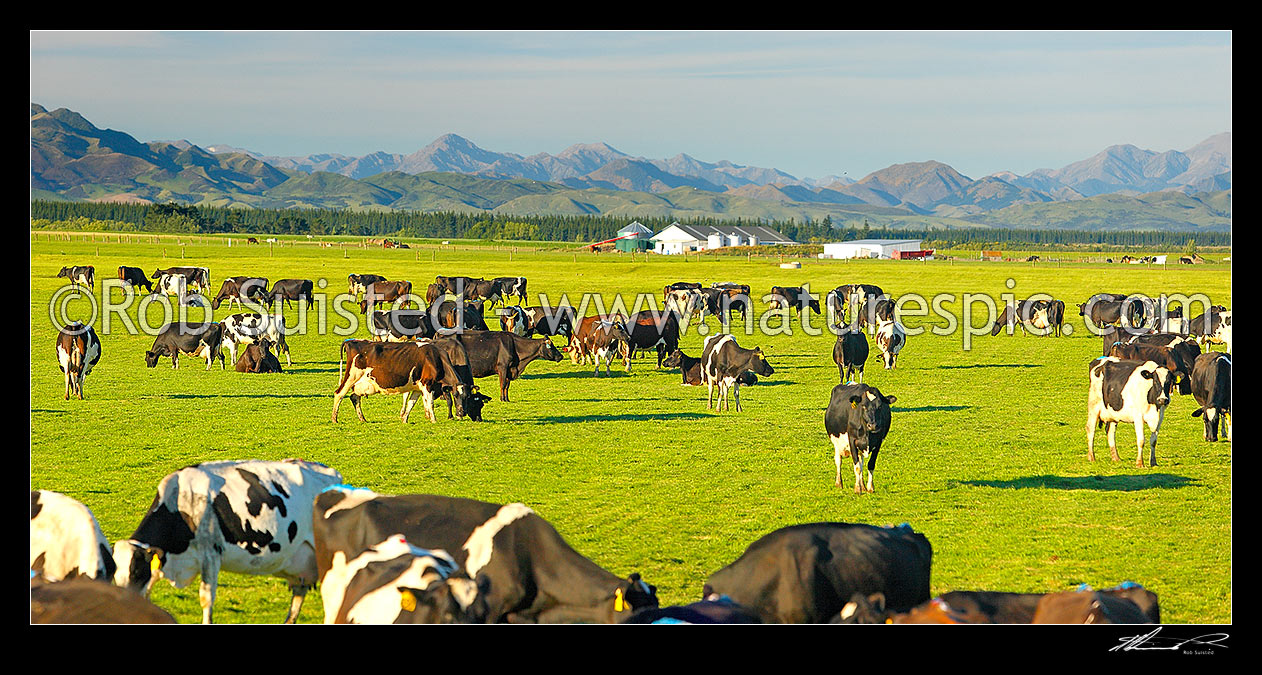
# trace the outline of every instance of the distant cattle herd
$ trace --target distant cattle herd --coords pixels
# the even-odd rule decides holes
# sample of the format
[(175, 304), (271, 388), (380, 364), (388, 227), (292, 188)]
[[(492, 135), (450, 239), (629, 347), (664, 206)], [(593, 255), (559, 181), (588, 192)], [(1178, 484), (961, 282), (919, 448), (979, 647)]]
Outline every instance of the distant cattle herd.
[[(932, 546), (907, 524), (891, 528), (833, 522), (795, 525), (768, 533), (704, 583), (698, 603), (660, 608), (655, 588), (635, 572), (609, 573), (571, 548), (550, 524), (524, 504), (501, 505), (435, 495), (387, 495), (344, 484), (339, 471), (319, 463), (295, 460), (208, 462), (166, 475), (132, 536), (110, 547), (89, 507), (56, 492), (31, 491), (32, 622), (170, 622), (170, 615), (145, 600), (154, 581), (163, 577), (179, 588), (199, 577), (203, 622), (211, 623), (219, 571), (281, 576), (293, 591), (285, 622), (296, 621), (307, 590), (320, 584), (325, 623), (1158, 623), (1156, 594), (1130, 583), (1112, 589), (1040, 594), (969, 591), (930, 596)], [(678, 282), (663, 288), (663, 310), (578, 317), (571, 307), (526, 306), (526, 277), (476, 278), (439, 275), (426, 289), (424, 310), (397, 307), (399, 300), (414, 300), (412, 283), (373, 274), (350, 274), (347, 287), (367, 319), (370, 338), (343, 341), (331, 418), (336, 423), (341, 400), (348, 396), (363, 422), (362, 397), (403, 393), (402, 422), (419, 399), (432, 423), (438, 399), (448, 402), (448, 417), (481, 421), (488, 397), (474, 381), (497, 376), (501, 403), (509, 402), (509, 388), (534, 359), (594, 366), (595, 377), (617, 357), (629, 373), (636, 353), (656, 352), (658, 368), (680, 368), (683, 385), (707, 386), (707, 407), (742, 412), (740, 389), (776, 374), (761, 346), (743, 347), (730, 332), (706, 336), (694, 357), (680, 350), (685, 318), (714, 316), (727, 328), (735, 315), (751, 321), (751, 286), (734, 282)], [(1218, 440), (1220, 423), (1230, 441), (1231, 312), (1220, 305), (1190, 320), (1143, 296), (1101, 293), (1076, 306), (1086, 322), (1105, 330), (1103, 355), (1088, 363), (1086, 435), (1092, 461), (1096, 428), (1105, 428), (1112, 460), (1120, 460), (1114, 437), (1119, 422), (1135, 425), (1138, 466), (1156, 466), (1157, 431), (1174, 394), (1193, 396), (1209, 442)], [(822, 422), (834, 449), (835, 487), (843, 487), (842, 458), (851, 458), (854, 493), (874, 492), (877, 457), (896, 417), (898, 397), (863, 382), (871, 332), (885, 369), (893, 369), (908, 340), (891, 297), (873, 284), (844, 284), (816, 298), (804, 287), (773, 287), (765, 300), (773, 310), (827, 313), (838, 337), (832, 354), (841, 382), (832, 388)], [(311, 280), (238, 276), (225, 279), (211, 306), (270, 304), (276, 313), (240, 312), (216, 322), (166, 324), (144, 355), (147, 367), (185, 356), (250, 373), (282, 373), (278, 353), (292, 366), (283, 307), (290, 302), (315, 302)], [(55, 344), (67, 398), (84, 398), (83, 383), (102, 356), (102, 343), (91, 327), (76, 323), (61, 329)], [(147, 277), (139, 267), (119, 267), (118, 278), (129, 288), (176, 296), (181, 304), (201, 303), (210, 288), (210, 269), (203, 267), (160, 268)], [(1020, 328), (1060, 336), (1067, 305), (1053, 298), (1005, 305), (991, 335)], [(94, 268), (65, 266), (57, 276), (93, 289)], [(497, 330), (490, 330), (485, 312), (499, 303)], [(1209, 343), (1225, 345), (1227, 352), (1201, 351)]]

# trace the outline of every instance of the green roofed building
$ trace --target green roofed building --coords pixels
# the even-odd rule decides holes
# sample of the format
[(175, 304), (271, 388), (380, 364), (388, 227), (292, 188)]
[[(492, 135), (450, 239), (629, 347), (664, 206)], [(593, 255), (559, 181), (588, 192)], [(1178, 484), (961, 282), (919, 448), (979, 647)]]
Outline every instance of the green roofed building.
[(653, 248), (653, 243), (650, 239), (653, 233), (649, 228), (636, 221), (619, 230), (616, 234), (625, 238), (618, 239), (615, 243), (616, 250), (624, 252), (642, 252)]

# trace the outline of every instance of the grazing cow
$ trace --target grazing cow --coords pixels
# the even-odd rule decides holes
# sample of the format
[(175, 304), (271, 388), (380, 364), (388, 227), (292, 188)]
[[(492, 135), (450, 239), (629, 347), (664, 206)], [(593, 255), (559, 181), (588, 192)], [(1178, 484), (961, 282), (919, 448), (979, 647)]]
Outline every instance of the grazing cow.
[(891, 320), (881, 322), (875, 336), (875, 341), (882, 356), (884, 364), (886, 370), (895, 368), (898, 355), (906, 343), (906, 331), (900, 323)]
[(151, 349), (145, 352), (145, 361), (148, 368), (155, 367), (160, 356), (170, 356), (173, 368), (178, 368), (178, 359), (181, 354), (206, 359), (206, 369), (209, 370), (213, 361), (217, 359), (221, 362), (221, 367), (226, 369), (222, 347), (223, 334), (221, 324), (212, 322), (202, 323), (167, 323), (160, 329)]
[(1006, 326), (1010, 329), (1020, 326), (1024, 334), (1030, 329), (1043, 336), (1060, 334), (1064, 313), (1064, 302), (1056, 300), (1024, 300), (1004, 307), (993, 328), (991, 335), (996, 337)]
[(704, 313), (706, 309), (706, 296), (698, 289), (681, 289), (670, 291), (664, 303), (666, 310), (675, 312), (682, 316), (692, 316), (699, 313), (704, 321)]
[(1220, 314), (1217, 328), (1206, 338), (1207, 342), (1215, 344), (1224, 344), (1230, 354), (1232, 350), (1232, 325), (1231, 312), (1227, 311)]
[(465, 302), (458, 300), (444, 300), (430, 307), (431, 321), (436, 320), (441, 327), (457, 331), (474, 330), (489, 330), (484, 320), (484, 301)]
[[(663, 366), (667, 368), (680, 368), (682, 376), (681, 386), (698, 386), (704, 384), (702, 374), (701, 359), (684, 354), (681, 350), (676, 349), (663, 361)], [(746, 371), (736, 378), (742, 386), (750, 386), (756, 384), (758, 380), (757, 375), (750, 371)]]
[(242, 356), (235, 364), (235, 371), (245, 373), (281, 373), (282, 371), (279, 361), (275, 355), (270, 352), (271, 344), (269, 338), (263, 337), (256, 342), (247, 346), (243, 351)]
[(255, 301), (259, 303), (266, 303), (268, 297), (267, 288), (269, 279), (244, 276), (237, 276), (225, 279), (218, 294), (212, 301), (212, 309), (218, 309), (224, 300), (228, 300), (229, 310), (234, 302), (241, 308), (244, 307), (244, 301)]
[(1143, 624), (1154, 623), (1145, 614), (1136, 603), (1129, 599), (1108, 593), (1092, 591), (1068, 591), (1047, 594), (1040, 599), (1031, 622), (1035, 624)]
[(366, 291), (367, 287), (374, 282), (387, 280), (386, 276), (371, 274), (349, 274), (348, 279), (349, 287), (348, 294), (354, 297), (358, 297), (358, 295)]
[(683, 290), (699, 290), (703, 287), (700, 283), (690, 282), (676, 282), (664, 287), (663, 294), (663, 302), (667, 302), (674, 291)]
[(501, 505), (460, 498), (431, 495), (388, 496), (342, 486), (327, 490), (316, 498), (313, 516), (318, 566), (322, 580), (340, 559), (353, 560), (370, 547), (394, 534), (402, 534), (410, 544), (433, 551), (443, 549), (475, 580), (486, 607), (486, 623), (615, 623), (626, 619), (636, 610), (658, 606), (656, 588), (643, 582), (637, 573), (623, 579), (603, 569), (573, 550), (550, 524), (522, 503)]
[(314, 305), (314, 297), (313, 293), (314, 285), (312, 281), (303, 279), (283, 279), (275, 282), (267, 296), (267, 305), (274, 305), (276, 299), (281, 299), (284, 305), (291, 301), (297, 302), (305, 299), (309, 306)]
[(312, 505), (316, 495), (326, 487), (343, 482), (340, 473), (324, 464), (296, 459), (276, 461), (218, 461), (189, 466), (161, 479), (151, 506), (130, 538), (115, 544), (113, 554), (117, 568), (115, 583), (147, 596), (154, 580), (164, 577), (177, 588), (183, 588), (200, 575), (199, 597), (205, 623), (210, 624), (220, 571), (281, 577), (289, 582), (292, 597), (285, 623), (295, 622), (306, 593), (317, 581), (312, 532)]
[(115, 565), (111, 552), (111, 548), (91, 510), (79, 501), (60, 493), (42, 490), (31, 490), (30, 533), (30, 569), (44, 580), (53, 581), (78, 577), (83, 577), (111, 583), (115, 572)]
[(1184, 396), (1192, 394), (1190, 378), (1196, 357), (1201, 353), (1195, 343), (1184, 341), (1169, 347), (1165, 347), (1135, 342), (1113, 345), (1109, 355), (1118, 359), (1143, 362), (1151, 361), (1170, 371), (1178, 387), (1177, 391)]
[(129, 287), (136, 288), (143, 286), (148, 294), (153, 292), (152, 283), (141, 268), (124, 266), (120, 266), (117, 272), (119, 280)]
[(1114, 300), (1095, 299), (1101, 296), (1097, 295), (1087, 302), (1078, 305), (1080, 315), (1085, 316), (1096, 328), (1102, 328), (1107, 325), (1126, 325), (1136, 328), (1144, 327), (1150, 311), (1149, 307), (1153, 301), (1140, 296), (1128, 299)]
[[(1148, 342), (1149, 336), (1155, 336), (1162, 335), (1150, 329), (1133, 328), (1129, 329), (1118, 326), (1108, 326), (1101, 331), (1103, 347), (1102, 356), (1108, 356), (1114, 345), (1138, 341), (1148, 344), (1153, 344)], [(1166, 340), (1162, 340), (1156, 344), (1162, 344)]]
[(659, 313), (653, 310), (645, 310), (629, 316), (625, 323), (630, 339), (623, 353), (625, 368), (628, 373), (631, 369), (631, 354), (636, 351), (655, 349), (657, 353), (657, 367), (661, 369), (665, 356), (678, 348), (680, 331), (678, 314), (671, 312)]
[(725, 326), (730, 324), (730, 314), (734, 312), (745, 317), (750, 307), (749, 296), (753, 289), (748, 285), (731, 282), (714, 282), (711, 287), (720, 291), (723, 295), (717, 300), (717, 304), (714, 308), (706, 307), (713, 314), (718, 315)]
[(839, 613), (855, 594), (883, 593), (889, 607), (896, 611), (905, 611), (929, 599), (932, 547), (927, 539), (907, 525), (888, 527), (843, 523), (814, 523), (790, 526), (775, 531), (752, 543), (738, 559), (710, 576), (703, 591), (704, 598), (716, 593), (728, 596), (735, 602), (759, 613), (765, 623), (824, 623)]
[(1224, 421), (1227, 441), (1231, 441), (1231, 356), (1215, 352), (1209, 352), (1196, 357), (1190, 379), (1192, 392), (1200, 408), (1192, 412), (1192, 416), (1202, 416), (1204, 424), (1204, 440), (1215, 443), (1218, 439), (1219, 419)]
[(83, 385), (88, 375), (99, 361), (102, 351), (101, 343), (92, 327), (75, 320), (59, 331), (56, 346), (59, 368), (64, 374), (65, 387), (64, 400), (68, 400), (73, 393), (83, 400)]
[(858, 328), (874, 332), (881, 323), (894, 320), (894, 301), (883, 296), (868, 296), (857, 312), (856, 317)]
[(498, 281), (478, 279), (470, 282), (464, 286), (464, 296), (467, 301), (482, 301), (487, 303), (492, 307), (498, 303), (503, 303), (503, 291)]
[(511, 382), (520, 378), (528, 364), (537, 359), (559, 362), (564, 358), (548, 338), (531, 339), (500, 331), (467, 331), (461, 335), (445, 337), (434, 342), (441, 347), (447, 348), (453, 343), (460, 345), (464, 349), (471, 377), (475, 379), (495, 375), (499, 377), (501, 401), (508, 402)]
[(63, 267), (56, 276), (67, 278), (72, 283), (77, 283), (92, 288), (94, 285), (94, 266), (72, 266), (70, 267)]
[(438, 330), (429, 311), (405, 309), (382, 311), (374, 310), (371, 314), (371, 324), (369, 328), (374, 340), (396, 342), (419, 339), (432, 339), (438, 335)]
[(369, 284), (365, 289), (363, 298), (360, 302), (360, 313), (368, 316), (370, 310), (375, 308), (376, 304), (383, 303), (392, 303), (399, 299), (411, 295), (412, 289), (411, 281), (377, 281)]
[[(611, 313), (613, 314), (596, 315), (585, 317), (579, 321), (574, 332), (574, 338), (570, 347), (563, 350), (568, 352), (574, 365), (587, 364), (588, 360), (593, 354), (589, 344), (594, 328), (602, 322), (611, 322), (619, 319), (625, 324), (627, 317), (620, 313)], [(505, 323), (502, 317), (500, 326), (504, 327)]]
[(199, 292), (203, 293), (208, 291), (210, 287), (210, 277), (208, 268), (202, 267), (173, 267), (164, 270), (160, 269), (156, 270), (150, 277), (154, 279), (159, 279), (165, 274), (169, 274), (180, 275), (186, 278), (188, 287), (194, 288)]
[(167, 296), (175, 296), (180, 305), (187, 304), (189, 296), (187, 278), (179, 274), (163, 274), (158, 277), (153, 294)]
[(769, 294), (773, 296), (768, 302), (769, 307), (773, 309), (783, 309), (790, 310), (796, 307), (801, 313), (808, 307), (816, 313), (821, 313), (820, 303), (816, 298), (811, 296), (804, 287), (792, 288), (773, 286)]
[(30, 591), (30, 624), (177, 624), (175, 618), (145, 598), (129, 590), (82, 578), (74, 578), (50, 583), (33, 582)]
[[(886, 296), (885, 292), (878, 286), (870, 284), (846, 284), (838, 287), (834, 290), (842, 301), (838, 316), (842, 316), (847, 308), (853, 308), (857, 313), (866, 303), (868, 298)], [(857, 316), (853, 320), (858, 321)]]
[(845, 330), (838, 334), (834, 347), (833, 354), (834, 361), (838, 367), (840, 380), (843, 383), (853, 380), (854, 373), (858, 372), (858, 381), (862, 383), (864, 367), (869, 354), (869, 346), (865, 334), (861, 331), (853, 331)]
[(527, 278), (523, 277), (500, 277), (492, 280), (499, 283), (502, 294), (502, 297), (505, 303), (508, 297), (516, 296), (518, 306), (526, 301), (527, 287)]
[(257, 238), (253, 237), (248, 237), (247, 239), (247, 243), (250, 244), (258, 244), (260, 243)]
[(774, 369), (766, 360), (760, 347), (749, 349), (741, 348), (730, 333), (706, 336), (701, 356), (702, 366), (702, 378), (708, 387), (707, 408), (713, 407), (713, 392), (716, 384), (719, 388), (718, 410), (732, 409), (728, 397), (729, 391), (734, 395), (736, 412), (742, 411), (739, 393), (743, 375), (748, 371), (765, 377), (774, 374)]
[(607, 376), (610, 372), (610, 366), (614, 356), (620, 352), (620, 345), (629, 343), (631, 338), (627, 331), (623, 320), (598, 322), (592, 329), (587, 341), (586, 347), (595, 360), (595, 375), (599, 375), (599, 366), (602, 360), (605, 362)]
[(342, 356), (347, 366), (335, 391), (332, 419), (335, 423), (342, 398), (349, 395), (361, 422), (366, 422), (360, 404), (361, 397), (379, 393), (404, 393), (404, 400), (400, 416), (405, 424), (417, 399), (422, 398), (427, 418), (432, 422), (436, 421), (433, 409), (434, 400), (450, 389), (455, 391), (455, 407), (459, 417), (467, 414), (475, 421), (480, 420), (481, 400), (476, 398), (472, 380), (466, 374), (463, 378), (450, 357), (441, 349), (433, 344), (412, 342), (394, 343), (381, 343), (362, 340), (345, 340), (342, 346)]
[(535, 334), (547, 337), (561, 335), (567, 337), (567, 351), (573, 347), (575, 327), (578, 322), (575, 310), (570, 306), (550, 307), (525, 307), (515, 306), (503, 310), (500, 316), (501, 329), (527, 338)]
[(335, 553), (330, 569), (321, 578), (321, 590), (326, 624), (402, 624), (485, 623), (486, 606), (477, 588), (446, 551), (421, 549), (408, 543), (402, 535), (396, 534), (348, 561), (342, 552)]
[[(894, 396), (884, 396), (879, 389), (862, 384), (839, 384), (833, 388), (824, 419), (826, 432), (834, 447), (834, 460), (836, 468), (835, 487), (842, 487), (841, 474), (841, 457), (851, 457), (855, 479), (855, 493), (874, 492), (874, 471), (880, 449), (890, 430), (892, 419), (891, 406), (898, 399)], [(865, 488), (863, 484), (863, 462), (867, 460), (867, 483)]]
[(276, 348), (278, 354), (282, 352), (286, 355), (286, 366), (292, 366), (290, 351), (286, 341), (286, 327), (283, 316), (279, 314), (237, 313), (222, 319), (222, 345), (228, 349), (230, 360), (237, 364), (237, 346), (257, 343), (264, 338), (268, 340), (271, 346)]
[(1116, 448), (1115, 433), (1118, 422), (1131, 422), (1135, 425), (1138, 451), (1136, 466), (1143, 468), (1144, 424), (1152, 429), (1150, 465), (1156, 466), (1156, 446), (1158, 430), (1169, 402), (1173, 378), (1169, 370), (1152, 362), (1124, 361), (1115, 357), (1099, 357), (1089, 364), (1090, 375), (1086, 429), (1089, 461), (1094, 461), (1094, 435), (1098, 425), (1106, 424), (1111, 456), (1114, 461), (1120, 461)]
[(762, 624), (762, 619), (758, 613), (736, 603), (724, 596), (715, 595), (687, 605), (643, 610), (634, 613), (624, 624), (702, 624), (709, 625)]

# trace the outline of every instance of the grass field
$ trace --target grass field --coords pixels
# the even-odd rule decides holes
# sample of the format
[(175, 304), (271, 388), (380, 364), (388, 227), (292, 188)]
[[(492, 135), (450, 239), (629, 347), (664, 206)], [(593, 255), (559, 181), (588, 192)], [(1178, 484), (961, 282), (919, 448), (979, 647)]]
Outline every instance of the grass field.
[[(1122, 462), (1110, 461), (1105, 436), (1097, 435), (1097, 461), (1087, 462), (1084, 429), (1088, 362), (1100, 354), (1101, 340), (1085, 329), (1073, 305), (1096, 292), (1207, 293), (1213, 301), (1231, 307), (1231, 275), (1228, 266), (1125, 266), (967, 262), (807, 261), (796, 271), (766, 261), (641, 259), (558, 253), (511, 253), (495, 249), (443, 251), (189, 245), (151, 244), (48, 241), (40, 234), (31, 245), (31, 488), (64, 492), (91, 507), (110, 541), (129, 536), (152, 501), (157, 482), (170, 471), (208, 460), (300, 457), (332, 465), (349, 483), (387, 493), (436, 493), (502, 503), (522, 501), (550, 521), (577, 550), (620, 577), (637, 570), (659, 589), (662, 605), (693, 602), (707, 576), (733, 560), (755, 539), (781, 526), (818, 520), (911, 525), (934, 545), (932, 590), (1050, 591), (1137, 581), (1160, 595), (1163, 619), (1172, 623), (1231, 622), (1231, 443), (1205, 443), (1191, 397), (1175, 397), (1161, 426), (1157, 468), (1134, 468), (1134, 434), (1123, 425), (1117, 435)], [(1063, 338), (984, 334), (964, 351), (962, 334), (911, 336), (895, 371), (884, 371), (874, 343), (864, 382), (897, 396), (890, 435), (879, 458), (875, 494), (855, 496), (850, 469), (843, 468), (844, 489), (833, 487), (832, 447), (823, 430), (823, 413), (838, 377), (832, 358), (833, 335), (806, 335), (795, 318), (793, 335), (745, 335), (741, 321), (733, 328), (742, 347), (761, 346), (777, 373), (742, 391), (743, 413), (707, 411), (704, 388), (681, 387), (678, 371), (658, 371), (644, 358), (606, 377), (568, 363), (535, 362), (511, 389), (511, 403), (488, 402), (482, 424), (413, 415), (407, 426), (398, 421), (399, 397), (375, 396), (363, 400), (368, 424), (359, 423), (347, 401), (336, 425), (329, 421), (342, 335), (315, 333), (288, 337), (295, 364), (280, 375), (246, 375), (182, 358), (181, 368), (145, 368), (143, 356), (153, 339), (96, 324), (104, 356), (85, 384), (86, 401), (63, 401), (48, 302), (65, 281), (54, 277), (63, 264), (96, 266), (98, 286), (121, 264), (146, 269), (183, 265), (209, 266), (215, 292), (228, 275), (327, 279), (329, 295), (345, 292), (348, 273), (375, 273), (410, 281), (421, 294), (435, 275), (528, 276), (531, 296), (567, 294), (575, 306), (584, 292), (633, 299), (675, 281), (738, 281), (753, 286), (756, 300), (772, 286), (810, 284), (821, 293), (843, 283), (877, 283), (889, 293), (1015, 295), (1045, 292), (1066, 301), (1074, 334)], [(266, 623), (282, 619), (289, 599), (283, 580), (221, 574), (215, 617), (221, 623)], [(201, 620), (195, 585), (179, 590), (161, 581), (151, 597), (183, 623)], [(318, 591), (308, 596), (300, 622), (322, 621)], [(908, 328), (942, 326), (948, 322), (932, 313), (902, 320)], [(691, 329), (681, 342), (685, 353), (699, 355), (702, 339)], [(86, 300), (68, 304), (71, 318), (88, 318)], [(490, 377), (478, 383), (491, 395), (498, 387)], [(149, 307), (152, 326), (162, 324), (156, 305)], [(959, 300), (944, 307), (962, 318)], [(330, 312), (330, 327), (347, 323)]]

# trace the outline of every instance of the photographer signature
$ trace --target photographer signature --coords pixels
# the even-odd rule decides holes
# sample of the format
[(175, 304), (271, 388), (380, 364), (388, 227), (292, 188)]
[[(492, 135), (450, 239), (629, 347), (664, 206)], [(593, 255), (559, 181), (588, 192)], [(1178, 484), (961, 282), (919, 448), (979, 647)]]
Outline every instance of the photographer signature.
[(1220, 642), (1230, 637), (1225, 633), (1213, 633), (1185, 639), (1161, 637), (1156, 637), (1161, 630), (1160, 626), (1151, 632), (1143, 635), (1122, 638), (1121, 643), (1111, 648), (1110, 652), (1117, 651), (1178, 650), (1188, 644), (1197, 645), (1207, 645), (1228, 647)]

